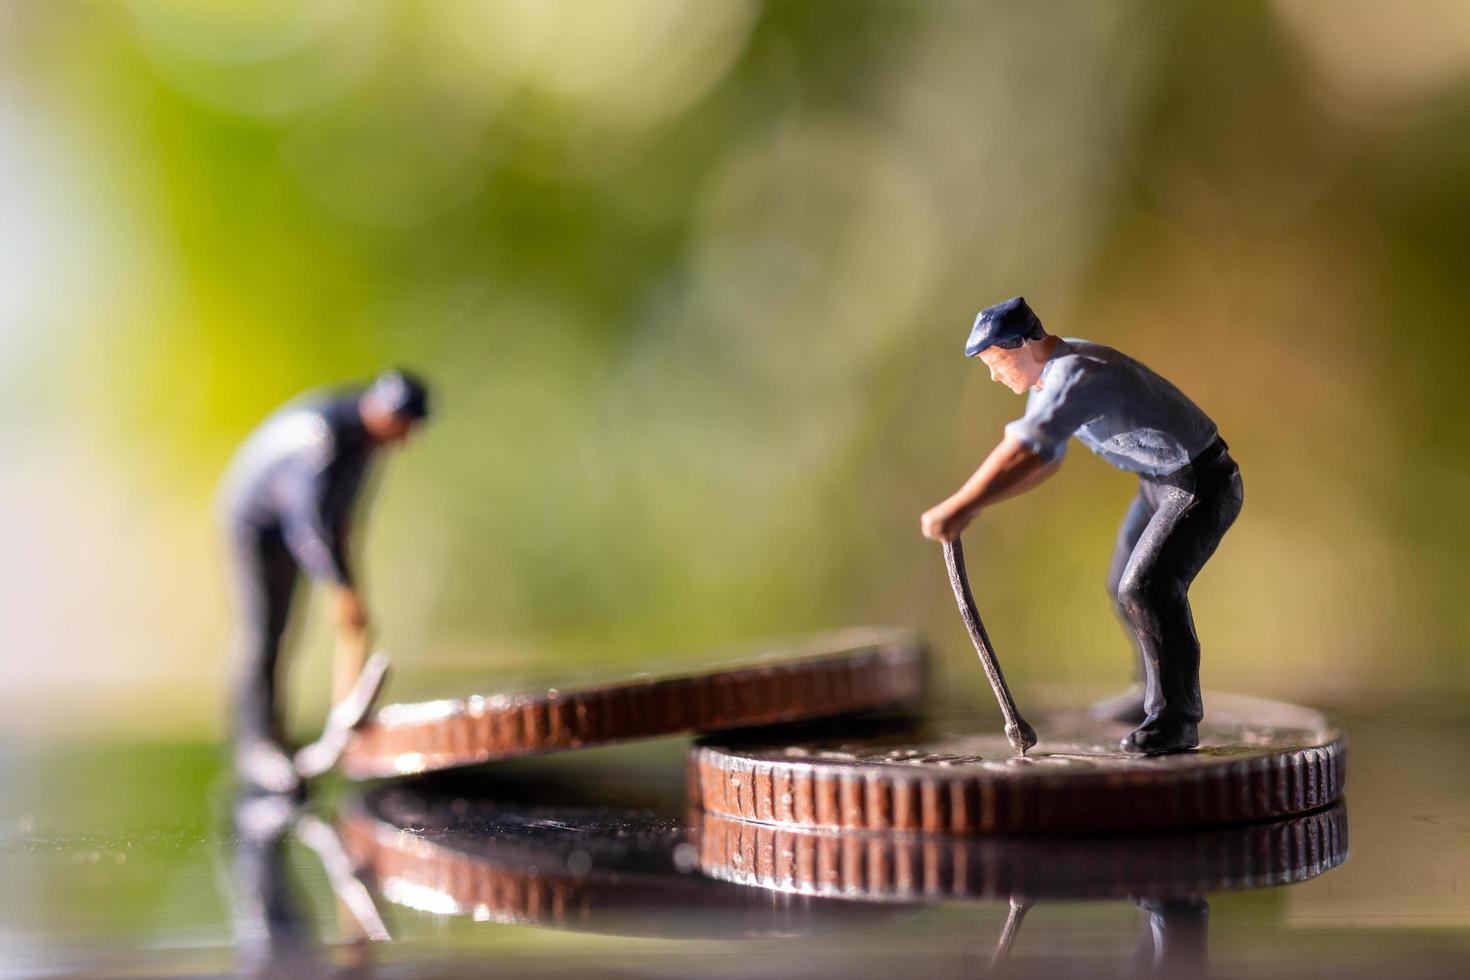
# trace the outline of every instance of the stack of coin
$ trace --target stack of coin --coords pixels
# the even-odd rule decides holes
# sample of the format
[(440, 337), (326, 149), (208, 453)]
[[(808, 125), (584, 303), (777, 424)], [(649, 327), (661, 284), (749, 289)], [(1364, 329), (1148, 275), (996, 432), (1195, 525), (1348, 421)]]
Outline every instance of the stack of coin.
[[(786, 935), (920, 902), (1005, 900), (1011, 908), (995, 954), (1000, 959), (1016, 939), (1025, 910), (1037, 899), (1134, 899), (1152, 917), (1154, 934), (1203, 938), (1205, 892), (1285, 884), (1320, 876), (1346, 858), (1345, 737), (1330, 721), (1306, 708), (1236, 696), (1212, 695), (1198, 750), (1155, 758), (1126, 754), (1117, 746), (1123, 728), (1075, 709), (1036, 714), (1038, 745), (1018, 755), (995, 724), (966, 713), (925, 708), (928, 654), (923, 637), (908, 630), (862, 629), (766, 645), (751, 655), (549, 682), (499, 683), (479, 693), (389, 704), (354, 733), (341, 764), (350, 779), (390, 779), (347, 804), (340, 828), (346, 849), (383, 896), (398, 905), (485, 920), (658, 936)], [(594, 754), (567, 757), (585, 770), (559, 784), (551, 773), (567, 761), (522, 758), (686, 733), (701, 735), (685, 752), (686, 779), (677, 779), (676, 757), (635, 764)], [(1197, 946), (1181, 940), (1171, 955), (1186, 965)]]
[(1198, 750), (1148, 758), (1125, 753), (1117, 746), (1122, 725), (1103, 722), (1080, 710), (1054, 710), (1039, 719), (1040, 744), (1025, 755), (1015, 753), (995, 725), (977, 724), (970, 715), (940, 713), (899, 726), (850, 721), (815, 735), (789, 725), (921, 707), (926, 693), (929, 653), (921, 635), (903, 630), (859, 629), (767, 645), (756, 655), (689, 666), (688, 661), (553, 683), (500, 684), (485, 693), (387, 705), (354, 733), (340, 764), (354, 780), (409, 775), (682, 733), (737, 732), (733, 738), (705, 738), (689, 751), (691, 802), (720, 817), (790, 828), (970, 834), (1139, 832), (1280, 819), (1325, 808), (1340, 798), (1345, 778), (1346, 739), (1340, 729), (1311, 709), (1241, 696), (1211, 694)]

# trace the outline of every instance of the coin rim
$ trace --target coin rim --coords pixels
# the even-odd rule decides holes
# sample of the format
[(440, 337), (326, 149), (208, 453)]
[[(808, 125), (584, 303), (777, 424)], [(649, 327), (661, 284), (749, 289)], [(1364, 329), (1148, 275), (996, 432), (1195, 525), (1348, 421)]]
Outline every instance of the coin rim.
[[(928, 683), (928, 645), (922, 633), (910, 630), (868, 628), (823, 634), (775, 646), (757, 659), (701, 672), (690, 671), (591, 686), (386, 706), (353, 736), (340, 765), (347, 778), (362, 779), (407, 775), (523, 756), (685, 732), (714, 732), (752, 726), (825, 718), (861, 711), (917, 704), (923, 699)], [(784, 660), (778, 657), (792, 647), (821, 650)]]
[(1262, 750), (1181, 765), (1164, 756), (1139, 761), (1127, 769), (1041, 772), (1029, 765), (1017, 770), (829, 760), (816, 757), (788, 760), (769, 758), (770, 746), (728, 747), (705, 741), (692, 746), (687, 757), (691, 789), (705, 810), (730, 818), (785, 827), (962, 834), (1056, 834), (1203, 827), (1295, 816), (1330, 805), (1342, 795), (1346, 777), (1347, 736), (1318, 711), (1278, 702), (1239, 698), (1242, 703), (1279, 710), (1313, 720), (1314, 744)]

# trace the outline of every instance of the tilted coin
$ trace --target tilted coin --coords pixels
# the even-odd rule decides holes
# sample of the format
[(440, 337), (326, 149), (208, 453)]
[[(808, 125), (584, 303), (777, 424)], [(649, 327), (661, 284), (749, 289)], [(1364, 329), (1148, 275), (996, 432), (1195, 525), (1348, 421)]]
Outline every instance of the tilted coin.
[(924, 697), (928, 652), (922, 635), (908, 631), (861, 628), (771, 644), (759, 652), (739, 659), (692, 665), (687, 660), (554, 683), (505, 684), (485, 694), (415, 703), (389, 704), (355, 734), (342, 759), (342, 770), (351, 778), (372, 778), (423, 772), (521, 756), (685, 732), (707, 732), (836, 716), (855, 712), (914, 705)]

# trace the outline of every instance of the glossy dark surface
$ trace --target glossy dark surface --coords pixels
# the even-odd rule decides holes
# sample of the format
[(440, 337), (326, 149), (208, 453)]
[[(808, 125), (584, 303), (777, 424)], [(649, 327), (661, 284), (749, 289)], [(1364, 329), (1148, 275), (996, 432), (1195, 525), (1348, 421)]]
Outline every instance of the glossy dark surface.
[[(1150, 896), (1123, 888), (1070, 896), (1057, 890), (1011, 896), (1005, 886), (915, 900), (839, 888), (822, 895), (786, 894), (750, 881), (715, 881), (690, 845), (706, 828), (684, 808), (681, 740), (512, 763), (433, 782), (369, 789), (333, 786), (302, 821), (284, 814), (231, 829), (229, 789), (217, 770), (218, 749), (200, 745), (5, 745), (0, 855), (0, 973), (228, 975), (240, 967), (394, 977), (450, 975), (471, 968), (530, 976), (969, 976), (995, 967), (1006, 976), (1202, 975), (1223, 976), (1461, 976), (1470, 948), (1470, 713), (1465, 706), (1414, 704), (1373, 713), (1343, 712), (1353, 746), (1344, 819), (1349, 830), (1346, 861), (1334, 868), (1334, 855), (1292, 884), (1220, 878)], [(362, 874), (392, 942), (348, 943), (365, 926), (350, 899), (354, 878), (321, 830), (327, 827), (361, 871), (372, 872), (354, 828), (368, 829), (398, 863), (388, 881)], [(569, 885), (559, 915), (501, 916), (496, 908), (552, 909), (555, 882)], [(1044, 842), (1024, 842), (1026, 863), (1059, 862)], [(1121, 852), (1149, 853), (1148, 838), (1134, 838)], [(1071, 842), (1068, 861), (1091, 852), (1086, 843)]]

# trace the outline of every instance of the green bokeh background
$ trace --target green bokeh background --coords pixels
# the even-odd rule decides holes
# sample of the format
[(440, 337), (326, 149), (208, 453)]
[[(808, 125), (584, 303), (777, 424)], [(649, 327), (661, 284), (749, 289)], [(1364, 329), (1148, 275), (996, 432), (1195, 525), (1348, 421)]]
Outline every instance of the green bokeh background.
[[(1021, 403), (959, 352), (975, 308), (1023, 292), (1054, 331), (1117, 345), (1170, 377), (1215, 417), (1244, 471), (1246, 510), (1193, 592), (1207, 686), (1313, 700), (1468, 687), (1466, 363), (1470, 347), (1470, 6), (1422, 2), (1409, 17), (1368, 2), (1144, 3), (368, 2), (36, 2), (0, 4), (0, 508), (5, 732), (211, 737), (219, 733), (228, 616), (210, 500), (231, 449), (265, 413), (298, 391), (404, 362), (432, 378), (440, 411), (432, 430), (388, 466), (361, 551), (374, 615), (401, 674), (463, 668), (486, 680), (523, 667), (607, 664), (858, 622), (921, 626), (934, 638), (946, 691), (988, 705), (933, 545), (917, 535), (917, 517), (971, 472)], [(977, 599), (1019, 695), (1057, 685), (1089, 696), (1122, 684), (1128, 651), (1101, 589), (1108, 555), (1133, 482), (1075, 446), (1061, 475), (1037, 493), (982, 515), (966, 537)], [(319, 617), (306, 628), (292, 681), (294, 716), (305, 727), (325, 709), (327, 632)]]
[[(919, 516), (969, 474), (1022, 404), (959, 352), (976, 308), (1022, 292), (1054, 330), (1122, 347), (1174, 380), (1216, 419), (1243, 469), (1247, 507), (1193, 591), (1207, 686), (1344, 708), (1354, 740), (1353, 862), (1316, 885), (1212, 897), (1214, 956), (1229, 967), (1317, 949), (1348, 959), (1464, 949), (1464, 702), (1470, 691), (1469, 467), (1470, 5), (1460, 0), (1280, 0), (1232, 3), (651, 0), (0, 0), (0, 865), (0, 959), (35, 970), (145, 958), (132, 974), (222, 969), (231, 935), (220, 748), (229, 616), (211, 498), (232, 449), (261, 417), (299, 391), (408, 363), (433, 379), (439, 418), (385, 473), (360, 555), (376, 621), (404, 682), (456, 670), (477, 687), (532, 668), (576, 670), (863, 622), (923, 627), (935, 641), (941, 694), (994, 711)], [(1109, 550), (1134, 484), (1076, 446), (1056, 480), (981, 517), (965, 537), (978, 601), (1021, 703), (1110, 692), (1128, 676), (1128, 649), (1102, 591)], [(638, 951), (685, 973), (692, 947), (476, 924), (394, 909), (389, 960), (490, 950), (500, 957), (557, 952), (603, 969)], [(1048, 908), (1027, 925), (1026, 950), (1041, 956), (1072, 943), (1126, 957), (1137, 913), (1113, 902)], [(928, 909), (901, 927), (913, 970), (998, 932), (1005, 907)], [(304, 625), (290, 683), (292, 723), (309, 732), (326, 709), (329, 633), (318, 612)], [(334, 916), (319, 862), (296, 845), (291, 862), (324, 932)], [(631, 771), (667, 775), (679, 747), (661, 743), (620, 751)], [(882, 930), (840, 935), (831, 945), (879, 970)], [(697, 946), (742, 970), (748, 945)]]

